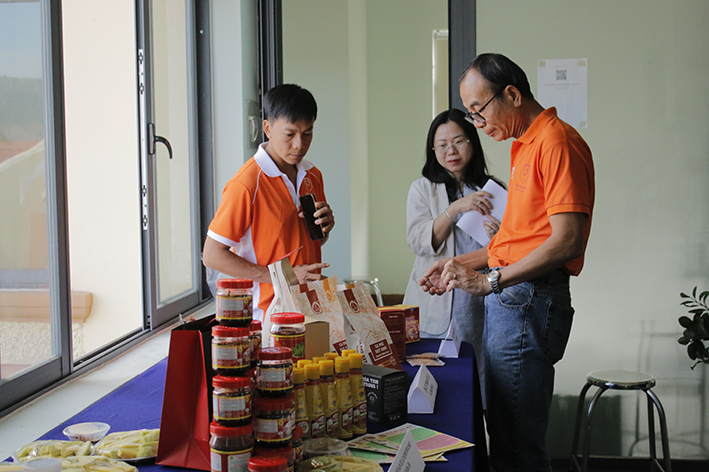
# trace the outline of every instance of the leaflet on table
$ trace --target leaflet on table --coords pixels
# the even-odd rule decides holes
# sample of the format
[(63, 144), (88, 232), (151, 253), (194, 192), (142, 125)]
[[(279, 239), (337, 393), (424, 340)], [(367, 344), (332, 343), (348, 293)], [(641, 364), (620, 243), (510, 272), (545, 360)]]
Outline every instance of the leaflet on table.
[[(489, 218), (476, 211), (470, 211), (463, 214), (456, 225), (461, 228), (483, 246), (485, 246), (491, 241), (482, 223)], [(482, 189), (494, 196), (490, 201), (493, 205), (492, 216), (501, 222), (503, 217), (507, 201), (507, 191), (492, 179), (489, 179)]]
[(424, 460), (419, 451), (411, 430), (409, 430), (405, 435), (400, 447), (389, 469), (390, 472), (423, 472), (425, 468)]
[(427, 428), (409, 423), (407, 423), (398, 427), (379, 433), (365, 435), (348, 442), (348, 448), (369, 450), (376, 452), (383, 452), (381, 448), (376, 448), (368, 443), (375, 443), (379, 446), (384, 446), (390, 448), (396, 452), (401, 444), (407, 431), (411, 430), (416, 442), (418, 448), (423, 458), (427, 459), (428, 457), (454, 450), (471, 447), (473, 444), (443, 433), (438, 432)]

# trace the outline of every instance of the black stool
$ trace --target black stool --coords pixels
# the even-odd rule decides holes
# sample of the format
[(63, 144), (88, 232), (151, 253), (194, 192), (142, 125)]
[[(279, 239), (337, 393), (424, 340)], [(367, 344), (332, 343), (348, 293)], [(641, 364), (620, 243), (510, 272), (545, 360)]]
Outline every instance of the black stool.
[[(600, 370), (591, 372), (587, 377), (587, 383), (582, 389), (579, 397), (575, 430), (571, 456), (571, 470), (587, 472), (591, 438), (592, 414), (599, 397), (608, 389), (623, 390), (642, 390), (647, 395), (648, 405), (648, 420), (651, 469), (666, 472), (671, 472), (671, 468), (667, 428), (664, 410), (658, 398), (651, 389), (657, 383), (652, 376), (638, 372), (618, 370)], [(591, 386), (596, 386), (598, 389), (591, 400), (585, 423), (585, 430), (581, 464), (579, 464), (578, 448), (585, 396)], [(653, 405), (657, 409), (660, 422), (660, 428), (664, 469), (657, 459)]]

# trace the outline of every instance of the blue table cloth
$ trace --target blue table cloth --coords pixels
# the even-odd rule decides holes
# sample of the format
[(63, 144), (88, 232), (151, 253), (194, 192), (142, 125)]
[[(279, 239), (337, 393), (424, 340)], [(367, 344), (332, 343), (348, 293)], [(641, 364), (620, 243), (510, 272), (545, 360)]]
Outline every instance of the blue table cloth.
[[(460, 357), (456, 359), (448, 358), (444, 367), (434, 367), (430, 369), (438, 384), (438, 391), (434, 414), (426, 415), (409, 415), (408, 422), (445, 433), (475, 444), (475, 447), (444, 454), (449, 462), (427, 463), (426, 471), (462, 471), (487, 470), (487, 458), (484, 435), (482, 428), (482, 415), (472, 346), (463, 343)], [(66, 426), (82, 422), (97, 421), (111, 424), (111, 432), (159, 428), (162, 408), (167, 358), (116, 389), (64, 423), (49, 431), (38, 439), (66, 439), (61, 432)], [(423, 340), (407, 345), (407, 353), (437, 352), (439, 342), (435, 340)], [(185, 470), (157, 465), (149, 462), (136, 463), (141, 472), (163, 472), (167, 470)], [(403, 423), (402, 422), (385, 425), (367, 424), (370, 432), (383, 431)], [(404, 367), (411, 382), (418, 368), (412, 367), (405, 363)]]

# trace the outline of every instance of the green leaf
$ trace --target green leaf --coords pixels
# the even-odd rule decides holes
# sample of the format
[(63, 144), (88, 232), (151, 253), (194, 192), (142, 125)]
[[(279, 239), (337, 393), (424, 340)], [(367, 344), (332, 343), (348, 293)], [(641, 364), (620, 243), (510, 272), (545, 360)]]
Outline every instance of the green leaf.
[(707, 311), (703, 308), (697, 308), (689, 310), (689, 312), (694, 314), (696, 315), (700, 315), (706, 312)]
[(681, 292), (680, 295), (683, 298), (689, 298), (691, 297), (683, 292)]
[(678, 343), (684, 345), (685, 345), (689, 344), (690, 340), (690, 338), (683, 336), (682, 336), (678, 339)]
[(699, 299), (700, 301), (705, 302), (705, 301), (709, 295), (709, 291), (705, 291), (700, 294)]
[(680, 325), (686, 328), (688, 328), (692, 323), (692, 319), (686, 316), (680, 316), (678, 320)]
[(692, 292), (692, 296), (695, 300), (696, 299), (697, 287), (698, 286), (695, 286)]
[(694, 343), (692, 343), (687, 346), (687, 351), (689, 356), (691, 360), (695, 360), (697, 359), (697, 355), (696, 350)]

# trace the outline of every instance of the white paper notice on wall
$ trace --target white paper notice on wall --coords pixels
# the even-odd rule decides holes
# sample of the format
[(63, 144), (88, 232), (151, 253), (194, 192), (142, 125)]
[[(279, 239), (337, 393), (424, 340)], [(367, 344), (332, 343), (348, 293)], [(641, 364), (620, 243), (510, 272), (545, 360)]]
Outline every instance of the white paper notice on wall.
[(427, 367), (423, 364), (419, 369), (411, 384), (408, 394), (408, 414), (430, 414), (434, 412), (435, 403), (438, 387), (437, 382)]
[(445, 338), (441, 342), (439, 347), (438, 354), (444, 357), (453, 358), (458, 358), (459, 356), (460, 348), (462, 340), (459, 334), (456, 323), (452, 319)]
[(544, 108), (556, 107), (558, 117), (578, 129), (588, 127), (588, 59), (558, 59), (538, 60), (538, 82), (537, 99)]
[(411, 430), (408, 430), (389, 469), (389, 472), (422, 472), (425, 468), (425, 463), (413, 437)]

